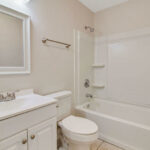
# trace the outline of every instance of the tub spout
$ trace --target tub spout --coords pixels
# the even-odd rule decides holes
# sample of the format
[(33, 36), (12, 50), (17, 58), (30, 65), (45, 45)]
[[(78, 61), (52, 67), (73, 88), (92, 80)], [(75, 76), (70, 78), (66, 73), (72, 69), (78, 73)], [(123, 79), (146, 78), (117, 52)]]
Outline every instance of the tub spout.
[(93, 95), (88, 93), (86, 95), (87, 98), (91, 98), (92, 100), (93, 96)]

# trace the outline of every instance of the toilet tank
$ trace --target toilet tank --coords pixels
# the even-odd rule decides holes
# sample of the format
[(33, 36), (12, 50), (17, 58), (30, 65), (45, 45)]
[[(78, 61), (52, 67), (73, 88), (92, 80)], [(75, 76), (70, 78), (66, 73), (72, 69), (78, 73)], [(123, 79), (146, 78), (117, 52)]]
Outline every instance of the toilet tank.
[(48, 95), (47, 96), (47, 97), (51, 97), (55, 99), (57, 99), (57, 121), (59, 121), (63, 119), (71, 114), (71, 110), (72, 98), (72, 92), (70, 91), (62, 91)]

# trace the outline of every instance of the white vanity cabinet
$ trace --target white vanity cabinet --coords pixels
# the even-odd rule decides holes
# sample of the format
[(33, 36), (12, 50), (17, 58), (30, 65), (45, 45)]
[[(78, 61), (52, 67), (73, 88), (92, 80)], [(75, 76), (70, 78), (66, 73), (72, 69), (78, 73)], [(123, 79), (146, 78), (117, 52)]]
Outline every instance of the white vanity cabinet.
[(52, 101), (52, 104), (49, 103), (49, 104), (29, 111), (24, 113), (19, 114), (15, 116), (0, 120), (0, 150), (56, 150), (57, 145), (56, 143), (57, 139), (56, 132), (56, 113), (56, 101)]
[(6, 139), (0, 142), (0, 150), (56, 150), (56, 118), (54, 118), (49, 120), (34, 126), (33, 127), (28, 129), (29, 130), (24, 131)]
[(54, 118), (50, 120), (49, 120), (38, 125), (33, 127), (28, 130), (28, 146), (29, 150), (56, 150), (56, 119)]
[(27, 131), (24, 131), (15, 135), (0, 142), (0, 150), (27, 150)]

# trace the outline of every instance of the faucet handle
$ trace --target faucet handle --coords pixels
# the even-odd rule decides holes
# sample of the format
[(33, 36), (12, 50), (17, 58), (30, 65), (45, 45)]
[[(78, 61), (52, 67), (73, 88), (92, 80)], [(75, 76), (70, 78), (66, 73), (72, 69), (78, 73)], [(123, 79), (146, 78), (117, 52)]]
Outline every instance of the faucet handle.
[(3, 94), (0, 94), (0, 100), (4, 100), (4, 98), (5, 98)]
[(11, 97), (11, 93), (7, 92), (7, 97)]
[(7, 95), (7, 100), (9, 101), (10, 100), (14, 100), (16, 97), (15, 92), (8, 92)]
[(13, 99), (16, 99), (16, 93), (14, 91), (12, 94)]
[(0, 102), (9, 101), (16, 99), (16, 97), (15, 92), (8, 92), (6, 93), (0, 93)]
[(85, 88), (89, 88), (90, 86), (90, 80), (89, 79), (85, 79), (84, 86)]

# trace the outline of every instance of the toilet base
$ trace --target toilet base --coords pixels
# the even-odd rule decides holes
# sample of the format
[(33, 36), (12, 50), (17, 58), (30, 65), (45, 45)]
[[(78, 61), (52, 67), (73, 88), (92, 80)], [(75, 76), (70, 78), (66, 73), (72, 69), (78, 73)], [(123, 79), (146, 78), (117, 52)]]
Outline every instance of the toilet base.
[(79, 144), (69, 143), (69, 149), (67, 150), (90, 150), (91, 144), (80, 144), (82, 143)]
[(67, 150), (67, 149), (63, 147), (59, 147), (61, 148), (58, 148), (58, 150)]

